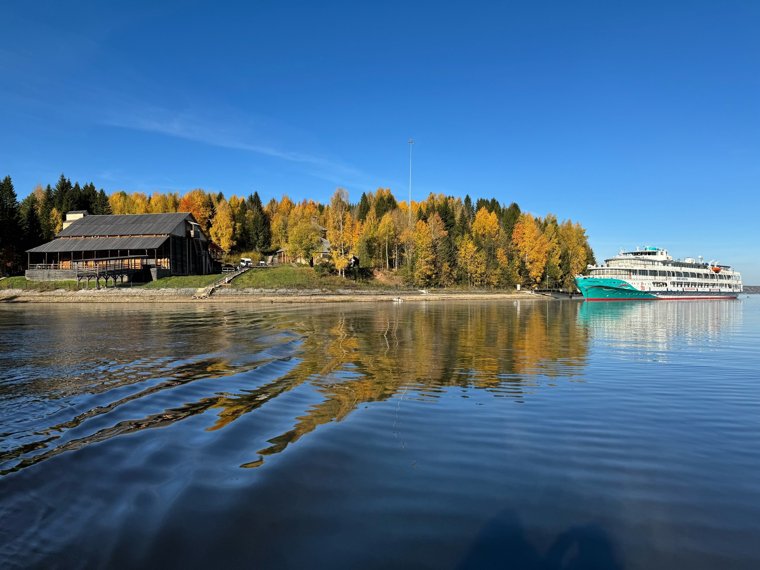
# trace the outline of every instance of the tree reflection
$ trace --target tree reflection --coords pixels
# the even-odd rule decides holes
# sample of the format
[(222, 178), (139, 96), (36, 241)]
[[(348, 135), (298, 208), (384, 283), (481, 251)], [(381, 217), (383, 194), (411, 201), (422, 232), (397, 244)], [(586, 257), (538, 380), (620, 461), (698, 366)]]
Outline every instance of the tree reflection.
[[(270, 445), (258, 451), (260, 456), (277, 454), (324, 423), (342, 420), (361, 404), (386, 400), (409, 388), (431, 395), (451, 387), (483, 389), (514, 398), (524, 398), (524, 385), (534, 377), (575, 377), (585, 365), (589, 332), (576, 324), (577, 303), (523, 302), (508, 306), (495, 303), (404, 305), (379, 305), (366, 310), (327, 310), (306, 312), (296, 323), (290, 319), (280, 321), (282, 326), (301, 335), (303, 341), (297, 354), (299, 364), (282, 376), (256, 390), (223, 396), (215, 405), (219, 415), (211, 430), (218, 430), (280, 395), (306, 383), (316, 387), (322, 400), (298, 417), (293, 428), (269, 440)], [(263, 461), (257, 460), (244, 466), (259, 466)]]
[[(169, 425), (210, 412), (216, 415), (210, 431), (219, 430), (295, 389), (308, 388), (319, 400), (297, 416), (290, 428), (272, 438), (245, 467), (261, 466), (265, 457), (280, 452), (322, 424), (342, 420), (360, 405), (387, 400), (407, 392), (437, 398), (449, 389), (486, 390), (495, 396), (522, 399), (539, 378), (579, 377), (586, 362), (589, 328), (578, 324), (578, 302), (449, 302), (304, 307), (269, 311), (237, 311), (230, 308), (183, 312), (177, 310), (118, 315), (124, 320), (117, 347), (107, 348), (113, 341), (99, 331), (113, 320), (114, 313), (95, 309), (74, 317), (49, 310), (46, 330), (52, 349), (34, 355), (23, 367), (41, 371), (16, 387), (20, 398), (66, 399), (68, 394), (90, 394), (92, 404), (67, 417), (64, 413), (51, 424), (40, 418), (30, 418), (31, 431), (21, 426), (0, 455), (0, 474), (12, 472), (64, 452), (126, 434)], [(156, 413), (155, 400), (176, 402)], [(123, 409), (143, 409), (142, 413), (124, 418)], [(83, 321), (96, 324), (86, 334), (82, 332)], [(62, 378), (77, 370), (74, 381)]]

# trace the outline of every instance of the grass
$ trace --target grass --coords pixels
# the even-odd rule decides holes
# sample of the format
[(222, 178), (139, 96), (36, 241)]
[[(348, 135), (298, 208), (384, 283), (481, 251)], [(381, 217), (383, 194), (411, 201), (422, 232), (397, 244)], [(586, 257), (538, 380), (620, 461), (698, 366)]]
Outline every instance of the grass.
[(270, 268), (253, 268), (231, 282), (234, 288), (256, 288), (271, 289), (284, 288), (307, 289), (320, 287), (320, 279), (313, 269), (308, 267), (298, 267), (286, 265)]
[(141, 288), (148, 289), (177, 288), (193, 288), (197, 289), (206, 287), (221, 279), (222, 274), (213, 274), (209, 275), (172, 276), (159, 279), (140, 286)]
[[(237, 289), (249, 288), (260, 289), (294, 289), (298, 290), (321, 289), (332, 291), (337, 290), (370, 290), (385, 291), (396, 290), (401, 287), (400, 283), (386, 282), (374, 279), (356, 280), (350, 277), (345, 278), (335, 275), (320, 275), (312, 267), (302, 266), (283, 265), (269, 268), (253, 268), (233, 281), (231, 286)], [(182, 288), (195, 289), (206, 287), (221, 279), (221, 274), (207, 275), (174, 276), (143, 284), (132, 284), (141, 289), (178, 289)], [(20, 289), (42, 291), (50, 291), (58, 289), (77, 290), (77, 281), (58, 281), (54, 282), (28, 281), (23, 275), (0, 280), (0, 289)], [(129, 287), (128, 283), (118, 287)], [(85, 288), (83, 282), (80, 288)], [(90, 288), (94, 288), (93, 281)]]
[(40, 291), (51, 291), (60, 289), (69, 290), (77, 290), (77, 280), (49, 281), (29, 281), (23, 276), (14, 276), (0, 280), (0, 289), (16, 289)]
[(356, 281), (349, 277), (343, 278), (336, 275), (328, 275), (320, 276), (312, 267), (284, 265), (263, 269), (253, 268), (233, 281), (231, 285), (235, 288), (277, 289), (319, 289), (334, 290), (341, 289), (364, 290), (393, 290), (396, 288), (373, 280), (362, 280)]
[[(52, 281), (31, 281), (22, 276), (15, 276), (0, 280), (0, 289), (18, 289), (34, 291), (73, 290), (88, 288), (84, 280), (78, 285), (76, 280)], [(131, 286), (147, 289), (176, 288), (202, 288), (210, 285), (222, 277), (218, 274), (212, 275), (174, 276), (143, 284), (135, 283)], [(123, 284), (117, 284), (117, 288), (126, 288), (130, 286), (127, 282)], [(94, 279), (90, 284), (89, 289), (96, 289)], [(113, 288), (113, 283), (109, 282), (108, 288)]]

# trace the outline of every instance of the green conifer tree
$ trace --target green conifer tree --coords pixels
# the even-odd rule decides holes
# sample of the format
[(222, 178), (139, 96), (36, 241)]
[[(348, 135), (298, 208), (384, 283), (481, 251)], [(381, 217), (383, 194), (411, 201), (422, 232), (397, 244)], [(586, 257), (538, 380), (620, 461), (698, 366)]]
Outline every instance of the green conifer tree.
[(18, 201), (12, 181), (10, 176), (6, 176), (0, 183), (0, 274), (14, 274), (20, 269), (20, 255), (22, 247), (23, 237)]

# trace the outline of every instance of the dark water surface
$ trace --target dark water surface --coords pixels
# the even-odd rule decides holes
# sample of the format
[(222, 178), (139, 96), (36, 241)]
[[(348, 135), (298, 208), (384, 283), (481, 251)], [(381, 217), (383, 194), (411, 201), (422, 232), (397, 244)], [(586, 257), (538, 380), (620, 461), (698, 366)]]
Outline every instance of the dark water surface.
[(381, 568), (760, 568), (760, 297), (736, 301), (623, 303), (543, 302), (483, 302), (326, 305), (268, 309), (197, 304), (162, 306), (0, 306), (0, 567), (122, 567)]

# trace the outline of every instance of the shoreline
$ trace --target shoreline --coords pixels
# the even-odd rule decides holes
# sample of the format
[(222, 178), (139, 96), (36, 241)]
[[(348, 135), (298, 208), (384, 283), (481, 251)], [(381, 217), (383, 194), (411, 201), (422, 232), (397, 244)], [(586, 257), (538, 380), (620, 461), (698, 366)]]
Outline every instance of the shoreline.
[(257, 304), (301, 304), (351, 302), (388, 302), (491, 300), (557, 300), (548, 295), (522, 291), (500, 292), (428, 291), (410, 290), (379, 292), (375, 291), (278, 289), (224, 289), (215, 291), (212, 296), (205, 298), (193, 298), (200, 291), (195, 289), (162, 289), (142, 290), (122, 289), (34, 291), (18, 289), (0, 290), (0, 303), (14, 304), (43, 303), (176, 303), (215, 304), (234, 303)]

